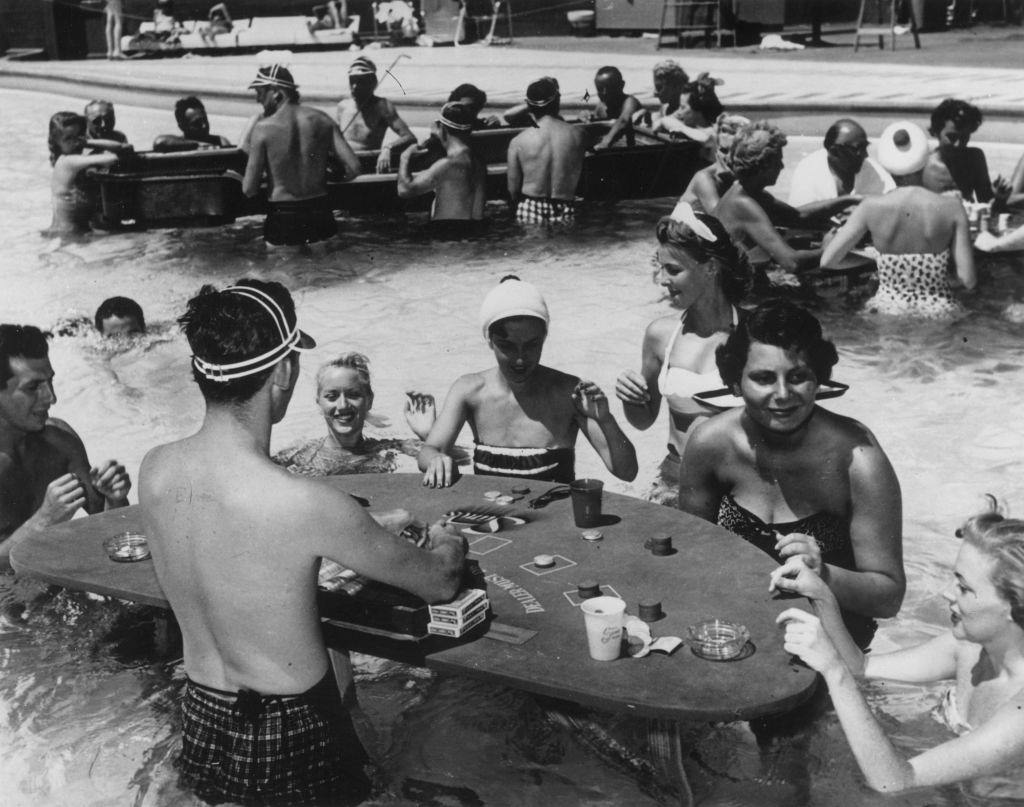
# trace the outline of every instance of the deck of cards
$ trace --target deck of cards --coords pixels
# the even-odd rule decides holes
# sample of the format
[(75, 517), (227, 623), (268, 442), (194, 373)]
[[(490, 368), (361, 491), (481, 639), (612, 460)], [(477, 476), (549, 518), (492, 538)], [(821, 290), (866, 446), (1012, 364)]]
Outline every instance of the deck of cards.
[(489, 602), (485, 589), (465, 589), (450, 603), (429, 606), (430, 619), (427, 628), (429, 634), (455, 638), (462, 636), (485, 620), (489, 606)]

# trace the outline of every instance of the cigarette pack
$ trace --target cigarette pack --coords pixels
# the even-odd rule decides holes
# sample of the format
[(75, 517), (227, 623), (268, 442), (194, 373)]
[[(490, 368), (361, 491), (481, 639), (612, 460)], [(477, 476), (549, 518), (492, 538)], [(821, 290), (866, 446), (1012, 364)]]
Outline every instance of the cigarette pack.
[(450, 616), (446, 615), (432, 614), (430, 622), (433, 624), (456, 625), (464, 625), (473, 619), (482, 612), (486, 612), (489, 607), (489, 601), (485, 598), (463, 614), (459, 616)]
[(431, 619), (440, 616), (462, 618), (482, 600), (487, 600), (486, 591), (481, 589), (466, 589), (458, 593), (455, 599), (448, 603), (428, 606)]
[(499, 531), (501, 524), (499, 515), (481, 512), (465, 511), (452, 511), (445, 514), (449, 524), (459, 527), (468, 527), (480, 532), (495, 532)]
[(456, 625), (438, 624), (432, 621), (428, 623), (427, 630), (429, 634), (443, 636), (453, 638), (457, 638), (462, 636), (484, 621), (487, 612), (485, 608), (479, 612), (475, 617), (460, 626)]

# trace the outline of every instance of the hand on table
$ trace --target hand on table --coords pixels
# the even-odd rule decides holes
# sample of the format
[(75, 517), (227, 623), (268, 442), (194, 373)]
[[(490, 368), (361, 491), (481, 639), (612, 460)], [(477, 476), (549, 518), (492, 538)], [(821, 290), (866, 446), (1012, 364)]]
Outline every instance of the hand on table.
[(649, 402), (650, 398), (645, 379), (639, 372), (632, 370), (624, 370), (616, 381), (615, 390), (617, 397), (625, 404), (641, 406)]
[(588, 381), (580, 381), (573, 390), (572, 398), (577, 411), (585, 417), (597, 420), (602, 420), (608, 417), (610, 413), (607, 399), (603, 391), (595, 383)]
[(429, 542), (426, 548), (431, 549), (435, 549), (445, 544), (451, 544), (457, 547), (458, 551), (464, 556), (468, 551), (468, 543), (465, 536), (453, 530), (448, 524), (448, 522), (442, 519), (430, 525), (428, 529)]
[(1010, 182), (1001, 175), (997, 175), (992, 182), (994, 197), (992, 204), (992, 208), (997, 210), (1002, 209), (1012, 193), (1012, 188)]
[(109, 460), (101, 466), (95, 467), (90, 470), (90, 477), (94, 489), (104, 497), (108, 506), (113, 508), (126, 506), (129, 492), (131, 488), (131, 480), (124, 466), (120, 464), (115, 460)]
[(378, 174), (391, 173), (391, 152), (389, 148), (381, 147), (376, 164), (376, 171)]
[(797, 656), (812, 669), (823, 674), (839, 665), (843, 665), (843, 661), (830, 638), (818, 618), (799, 609), (792, 608), (784, 611), (776, 618), (776, 624), (785, 624), (784, 643), (784, 650)]
[(436, 419), (436, 403), (433, 395), (412, 391), (406, 392), (407, 398), (404, 407), (404, 414), (407, 424), (420, 440), (426, 439)]
[(67, 473), (51, 481), (47, 486), (43, 502), (37, 512), (38, 519), (46, 526), (61, 523), (70, 519), (79, 508), (86, 504), (86, 494), (84, 486), (74, 473)]
[(431, 461), (424, 474), (422, 485), (433, 488), (447, 487), (453, 484), (455, 480), (456, 468), (452, 457), (446, 454), (438, 454)]

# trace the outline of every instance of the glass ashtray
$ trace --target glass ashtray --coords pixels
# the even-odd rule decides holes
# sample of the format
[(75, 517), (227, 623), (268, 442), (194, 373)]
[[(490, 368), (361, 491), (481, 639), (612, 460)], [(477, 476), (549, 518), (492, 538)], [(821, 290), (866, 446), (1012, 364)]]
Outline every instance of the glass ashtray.
[(747, 628), (740, 624), (715, 619), (689, 626), (687, 631), (689, 644), (694, 654), (707, 660), (722, 661), (737, 659), (744, 652), (750, 637)]
[(142, 532), (126, 531), (104, 540), (104, 547), (110, 560), (117, 562), (134, 562), (144, 560), (151, 556), (146, 537)]

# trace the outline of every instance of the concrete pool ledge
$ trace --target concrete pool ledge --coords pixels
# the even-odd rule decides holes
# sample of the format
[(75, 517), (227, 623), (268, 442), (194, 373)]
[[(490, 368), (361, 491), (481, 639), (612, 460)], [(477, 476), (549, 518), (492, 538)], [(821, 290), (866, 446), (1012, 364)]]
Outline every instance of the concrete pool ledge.
[[(500, 109), (521, 101), (527, 83), (540, 75), (556, 75), (562, 85), (564, 109), (574, 111), (591, 106), (593, 72), (603, 63), (614, 63), (623, 71), (627, 89), (652, 104), (650, 70), (658, 59), (677, 58), (692, 76), (705, 71), (725, 80), (719, 94), (727, 108), (740, 112), (767, 112), (793, 114), (846, 113), (921, 116), (946, 97), (964, 98), (979, 106), (986, 117), (1016, 121), (1024, 119), (1024, 69), (914, 65), (766, 57), (763, 62), (745, 55), (693, 50), (638, 53), (610, 53), (595, 45), (594, 51), (561, 51), (554, 48), (485, 47), (439, 48), (392, 48), (364, 51), (383, 70), (392, 65), (392, 75), (383, 77), (380, 91), (400, 105), (423, 110), (439, 108), (454, 85), (469, 79), (488, 92), (488, 107)], [(53, 62), (0, 59), (0, 87), (91, 97), (104, 96), (115, 102), (162, 106), (170, 99), (193, 93), (213, 103), (226, 113), (245, 114), (253, 112), (253, 95), (246, 88), (261, 60), (255, 55), (145, 59), (114, 62), (96, 60)], [(344, 51), (298, 52), (288, 57), (304, 100), (319, 106), (333, 106), (346, 90), (346, 67), (356, 54)]]

